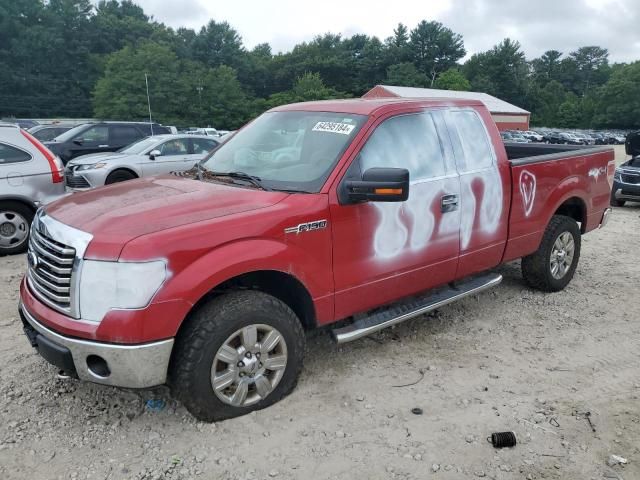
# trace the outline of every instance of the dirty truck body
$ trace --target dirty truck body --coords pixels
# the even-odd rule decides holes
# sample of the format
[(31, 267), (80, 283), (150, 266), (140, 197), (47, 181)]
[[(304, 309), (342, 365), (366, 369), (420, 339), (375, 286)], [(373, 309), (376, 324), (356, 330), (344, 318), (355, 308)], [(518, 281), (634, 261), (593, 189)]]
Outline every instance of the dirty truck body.
[(580, 236), (605, 224), (614, 169), (613, 152), (609, 147), (578, 148), (552, 145), (504, 145), (487, 109), (479, 102), (463, 100), (392, 100), (318, 101), (279, 107), (254, 120), (202, 163), (196, 178), (165, 176), (136, 180), (70, 196), (39, 211), (32, 229), (28, 272), (22, 283), (19, 308), (29, 340), (48, 361), (80, 379), (109, 385), (138, 388), (168, 383), (193, 414), (206, 421), (228, 418), (270, 405), (294, 389), (304, 354), (304, 331), (346, 319), (352, 322), (333, 331), (338, 342), (350, 341), (499, 283), (500, 275), (486, 272), (505, 262), (522, 258), (523, 275), (529, 285), (549, 292), (563, 289), (574, 274), (580, 251)]

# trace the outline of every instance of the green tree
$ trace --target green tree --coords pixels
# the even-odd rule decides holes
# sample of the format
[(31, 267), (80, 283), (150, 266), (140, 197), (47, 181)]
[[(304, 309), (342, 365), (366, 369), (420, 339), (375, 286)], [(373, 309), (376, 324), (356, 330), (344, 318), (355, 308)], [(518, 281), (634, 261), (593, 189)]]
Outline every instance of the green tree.
[(640, 61), (636, 61), (621, 68), (616, 68), (607, 83), (600, 89), (595, 118), (596, 124), (609, 127), (626, 128), (638, 128), (640, 124)]
[(345, 94), (339, 92), (332, 88), (326, 86), (318, 73), (307, 72), (300, 77), (298, 77), (294, 83), (292, 90), (278, 93), (271, 95), (266, 103), (269, 108), (284, 104), (307, 101), (322, 100), (340, 98), (344, 98)]
[(210, 67), (217, 67), (221, 65), (227, 65), (235, 68), (242, 67), (245, 59), (245, 50), (242, 44), (242, 40), (237, 31), (230, 26), (228, 22), (217, 22), (211, 19), (208, 24), (202, 27), (200, 31), (193, 40), (192, 47), (192, 54), (194, 59), (199, 61)]
[(403, 23), (399, 23), (393, 31), (394, 35), (386, 39), (385, 43), (386, 49), (385, 53), (387, 65), (411, 61), (411, 49), (409, 45), (409, 30)]
[(490, 94), (516, 105), (522, 106), (527, 102), (528, 78), (529, 67), (520, 46), (519, 42), (511, 40), (507, 38), (488, 51), (475, 54), (464, 64), (463, 73), (470, 80), (473, 90), (482, 91)]
[(458, 68), (452, 68), (439, 74), (434, 85), (438, 89), (463, 91), (467, 91), (471, 89), (471, 84)]
[(458, 60), (464, 57), (466, 53), (461, 35), (455, 33), (450, 29), (438, 22), (433, 21), (429, 22), (423, 20), (411, 31), (409, 44), (412, 54), (412, 59), (418, 70), (429, 78), (429, 84), (433, 85), (439, 73), (443, 72), (455, 66)]
[(543, 86), (552, 81), (561, 81), (561, 62), (562, 52), (555, 50), (550, 50), (545, 52), (542, 56), (531, 61), (532, 78), (539, 86)]
[(403, 63), (395, 64), (388, 67), (387, 71), (386, 84), (398, 86), (419, 87), (425, 87), (429, 84), (429, 80), (426, 75), (418, 71), (414, 64), (410, 62), (405, 62)]
[(97, 82), (93, 97), (95, 114), (99, 118), (142, 120), (148, 116), (145, 80), (145, 72), (149, 75), (149, 88), (153, 119), (162, 123), (182, 125), (186, 124), (213, 125), (220, 128), (237, 128), (246, 121), (249, 113), (248, 100), (237, 79), (235, 71), (226, 65), (211, 69), (190, 60), (179, 60), (174, 52), (167, 46), (148, 42), (136, 48), (128, 46), (110, 55), (107, 61), (104, 76)]

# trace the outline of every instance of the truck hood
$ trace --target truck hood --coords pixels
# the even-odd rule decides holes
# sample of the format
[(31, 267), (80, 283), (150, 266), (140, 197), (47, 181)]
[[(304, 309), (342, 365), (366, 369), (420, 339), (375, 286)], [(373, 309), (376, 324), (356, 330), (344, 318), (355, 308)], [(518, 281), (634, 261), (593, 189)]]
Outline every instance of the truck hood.
[(47, 206), (46, 213), (61, 222), (93, 235), (89, 251), (100, 251), (100, 259), (117, 259), (122, 249), (127, 242), (139, 236), (187, 224), (269, 207), (288, 197), (287, 193), (265, 191), (166, 175), (128, 181), (85, 192), (76, 193)]
[(101, 152), (103, 153), (98, 153), (83, 155), (73, 159), (67, 163), (67, 166), (79, 165), (94, 164), (94, 163), (107, 161), (120, 159), (126, 155), (122, 153), (112, 152)]

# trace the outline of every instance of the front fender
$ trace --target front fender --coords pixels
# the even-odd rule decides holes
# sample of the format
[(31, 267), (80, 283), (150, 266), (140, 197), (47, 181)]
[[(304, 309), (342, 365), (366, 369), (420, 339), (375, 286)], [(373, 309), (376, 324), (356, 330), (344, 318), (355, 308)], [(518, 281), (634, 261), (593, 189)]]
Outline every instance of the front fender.
[(252, 272), (269, 270), (283, 272), (296, 278), (307, 290), (316, 305), (316, 313), (319, 320), (332, 315), (332, 299), (333, 281), (330, 267), (319, 255), (315, 255), (297, 245), (288, 244), (283, 240), (254, 238), (235, 241), (220, 246), (201, 256), (180, 271), (173, 271), (174, 263), (171, 258), (167, 259), (170, 271), (170, 276), (152, 303), (172, 302), (180, 299), (185, 311), (165, 320), (171, 324), (166, 327), (176, 332), (191, 308), (208, 293), (217, 286), (237, 276)]

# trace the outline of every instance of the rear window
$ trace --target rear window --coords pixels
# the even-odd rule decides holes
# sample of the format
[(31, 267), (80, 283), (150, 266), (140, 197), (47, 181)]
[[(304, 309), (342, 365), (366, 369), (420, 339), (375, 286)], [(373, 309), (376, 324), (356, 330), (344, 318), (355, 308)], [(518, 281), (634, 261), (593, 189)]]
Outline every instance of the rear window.
[(0, 165), (17, 163), (29, 161), (32, 158), (30, 154), (24, 151), (14, 147), (4, 144), (0, 143)]

